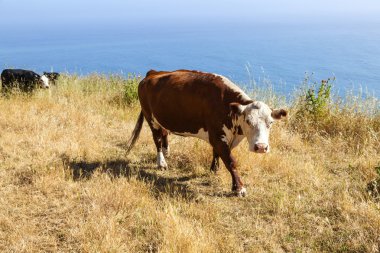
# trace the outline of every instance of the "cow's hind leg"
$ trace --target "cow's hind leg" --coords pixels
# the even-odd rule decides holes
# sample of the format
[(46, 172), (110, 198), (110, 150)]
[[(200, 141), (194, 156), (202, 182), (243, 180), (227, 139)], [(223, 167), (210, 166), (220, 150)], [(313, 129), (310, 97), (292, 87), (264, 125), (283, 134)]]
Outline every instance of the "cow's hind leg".
[(170, 155), (170, 148), (168, 142), (168, 132), (166, 130), (162, 130), (163, 134), (162, 147), (163, 153), (165, 157), (169, 157)]
[(219, 155), (217, 154), (215, 150), (213, 150), (213, 156), (211, 165), (210, 169), (211, 171), (216, 173), (219, 169)]
[(164, 157), (163, 152), (163, 138), (164, 140), (163, 134), (163, 130), (161, 127), (157, 126), (155, 126), (151, 123), (149, 123), (149, 125), (151, 129), (155, 145), (156, 145), (157, 153), (157, 166), (160, 168), (167, 168), (167, 164)]

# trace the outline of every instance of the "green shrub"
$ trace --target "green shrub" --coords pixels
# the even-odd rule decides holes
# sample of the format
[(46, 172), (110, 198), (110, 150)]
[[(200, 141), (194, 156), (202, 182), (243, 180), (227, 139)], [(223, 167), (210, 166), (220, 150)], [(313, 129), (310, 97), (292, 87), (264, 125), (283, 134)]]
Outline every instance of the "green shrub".
[(376, 167), (375, 166), (375, 170), (379, 178), (380, 176), (380, 165)]
[(138, 85), (141, 79), (139, 76), (136, 76), (128, 75), (128, 77), (125, 81), (124, 88), (124, 99), (127, 104), (130, 105), (138, 101)]
[(303, 84), (303, 88), (295, 96), (294, 103), (291, 107), (293, 117), (291, 119), (291, 125), (295, 130), (303, 132), (307, 136), (312, 135), (316, 132), (323, 129), (323, 125), (329, 121), (331, 115), (334, 108), (332, 108), (333, 103), (332, 102), (331, 91), (332, 87), (331, 80), (332, 79), (322, 80), (320, 84), (314, 83), (311, 86), (309, 83), (309, 76), (306, 76)]
[(322, 80), (317, 92), (315, 88), (308, 89), (303, 100), (303, 108), (301, 108), (301, 112), (307, 114), (315, 119), (320, 119), (324, 117), (328, 114), (329, 110), (329, 106), (331, 103), (331, 91), (332, 85), (330, 81), (331, 79)]

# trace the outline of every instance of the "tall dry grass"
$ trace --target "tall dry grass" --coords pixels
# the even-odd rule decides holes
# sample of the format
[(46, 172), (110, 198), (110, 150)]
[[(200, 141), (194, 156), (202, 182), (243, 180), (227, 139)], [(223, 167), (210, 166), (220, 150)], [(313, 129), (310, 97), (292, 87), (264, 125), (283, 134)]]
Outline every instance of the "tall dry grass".
[[(249, 153), (245, 142), (233, 151), (239, 162), (239, 170), (248, 188), (248, 198), (238, 198), (229, 196), (230, 175), (224, 167), (215, 175), (208, 170), (211, 160), (211, 150), (208, 144), (196, 139), (170, 136), (172, 154), (168, 161), (169, 169), (161, 172), (155, 168), (155, 150), (151, 135), (145, 124), (139, 141), (129, 156), (125, 156), (125, 145), (134, 126), (139, 110), (135, 92), (138, 79), (92, 75), (87, 77), (65, 76), (50, 91), (40, 90), (31, 95), (14, 94), (7, 98), (0, 98), (0, 251), (5, 252), (380, 252), (380, 203), (374, 182), (380, 178), (375, 169), (380, 165), (379, 145), (380, 131), (379, 105), (377, 101), (350, 97), (353, 101), (340, 102), (336, 100), (329, 106), (329, 114), (319, 121), (298, 113), (302, 108), (300, 103), (288, 104), (291, 113), (289, 119), (276, 125), (271, 136), (272, 152), (265, 155)], [(267, 102), (271, 104), (284, 103), (273, 95)]]

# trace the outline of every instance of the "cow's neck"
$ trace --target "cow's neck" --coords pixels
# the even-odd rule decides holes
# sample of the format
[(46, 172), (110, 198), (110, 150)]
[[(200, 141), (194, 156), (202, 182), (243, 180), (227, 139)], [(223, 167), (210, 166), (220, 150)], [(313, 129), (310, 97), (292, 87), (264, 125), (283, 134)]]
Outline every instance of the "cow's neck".
[(235, 117), (237, 118), (232, 117), (231, 122), (232, 127), (230, 128), (228, 128), (225, 124), (223, 127), (223, 131), (225, 134), (222, 140), (228, 144), (231, 149), (235, 148), (244, 138), (245, 137), (242, 132), (242, 124), (244, 119), (240, 116), (241, 117)]

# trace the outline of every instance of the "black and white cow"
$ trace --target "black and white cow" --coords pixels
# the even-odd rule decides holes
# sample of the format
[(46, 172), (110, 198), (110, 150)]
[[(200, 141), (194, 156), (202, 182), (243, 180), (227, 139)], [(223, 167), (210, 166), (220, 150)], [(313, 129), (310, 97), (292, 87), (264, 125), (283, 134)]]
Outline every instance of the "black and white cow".
[(43, 75), (47, 77), (52, 84), (55, 85), (56, 83), (56, 82), (60, 76), (61, 75), (57, 72), (43, 72)]
[(44, 75), (41, 76), (33, 71), (20, 69), (4, 69), (1, 74), (2, 88), (2, 92), (6, 92), (14, 88), (18, 88), (22, 91), (29, 92), (33, 90), (38, 87), (43, 88), (50, 88), (49, 82), (49, 78)]

